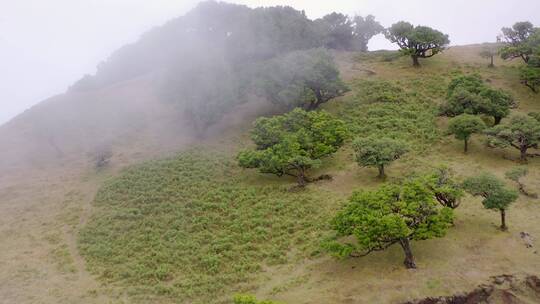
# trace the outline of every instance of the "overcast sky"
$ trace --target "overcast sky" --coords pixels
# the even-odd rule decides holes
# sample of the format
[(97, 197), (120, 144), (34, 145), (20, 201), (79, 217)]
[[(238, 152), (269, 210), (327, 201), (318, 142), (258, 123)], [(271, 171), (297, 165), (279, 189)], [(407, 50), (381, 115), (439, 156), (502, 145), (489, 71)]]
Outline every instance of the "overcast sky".
[[(53, 95), (61, 93), (72, 83), (85, 74), (95, 72), (95, 66), (120, 46), (136, 40), (140, 34), (173, 18), (182, 15), (196, 4), (198, 0), (0, 0), (0, 125), (35, 104)], [(239, 0), (229, 1), (254, 6), (289, 5), (306, 12), (309, 18), (318, 18), (332, 11), (362, 15), (373, 14), (386, 27), (397, 21), (404, 20), (417, 24), (428, 25), (449, 34), (453, 45), (494, 41), (501, 27), (510, 25), (517, 21), (529, 20), (540, 27), (540, 0), (523, 0), (518, 3), (506, 0), (450, 0), (444, 1), (404, 0), (340, 0), (324, 1), (302, 0)], [(392, 48), (383, 37), (376, 37), (370, 44), (370, 49)]]

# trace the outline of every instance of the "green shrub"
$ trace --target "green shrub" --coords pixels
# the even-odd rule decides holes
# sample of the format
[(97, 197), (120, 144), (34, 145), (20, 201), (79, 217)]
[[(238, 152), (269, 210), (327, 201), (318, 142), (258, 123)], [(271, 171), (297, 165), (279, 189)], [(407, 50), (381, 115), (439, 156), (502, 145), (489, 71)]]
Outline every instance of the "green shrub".
[[(437, 107), (420, 96), (416, 96), (409, 94), (397, 85), (378, 81), (360, 81), (355, 84), (354, 91), (360, 92), (351, 99), (346, 99), (337, 115), (348, 123), (351, 133), (359, 137), (382, 136), (404, 140), (416, 151), (423, 151), (441, 137), (436, 124)], [(389, 93), (385, 96), (394, 95), (393, 100), (399, 100), (403, 102), (376, 102), (377, 98), (386, 94), (381, 95), (380, 90), (385, 87)]]
[(270, 301), (268, 300), (260, 301), (256, 299), (257, 298), (251, 295), (236, 295), (233, 300), (233, 303), (236, 304), (279, 304), (276, 302)]

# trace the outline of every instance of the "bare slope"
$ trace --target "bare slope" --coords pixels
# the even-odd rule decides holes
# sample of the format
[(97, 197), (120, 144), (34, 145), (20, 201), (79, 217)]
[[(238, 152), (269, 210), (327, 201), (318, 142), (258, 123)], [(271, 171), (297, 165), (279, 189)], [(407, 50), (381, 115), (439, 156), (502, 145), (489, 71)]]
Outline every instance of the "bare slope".
[(190, 137), (184, 131), (181, 118), (171, 110), (172, 105), (160, 102), (156, 92), (156, 83), (152, 75), (141, 77), (97, 90), (77, 92), (69, 92), (46, 100), (22, 114), (0, 128), (0, 163), (0, 167), (27, 166), (42, 166), (71, 161), (77, 161), (94, 156), (100, 149), (115, 149), (125, 146), (146, 146), (170, 144), (187, 141)]

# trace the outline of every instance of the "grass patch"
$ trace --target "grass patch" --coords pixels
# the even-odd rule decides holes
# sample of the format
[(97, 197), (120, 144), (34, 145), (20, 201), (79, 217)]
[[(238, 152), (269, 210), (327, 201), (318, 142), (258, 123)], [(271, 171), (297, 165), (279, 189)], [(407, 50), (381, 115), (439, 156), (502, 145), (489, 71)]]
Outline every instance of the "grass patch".
[(265, 265), (283, 264), (301, 257), (308, 257), (319, 249), (319, 240), (327, 228), (328, 219), (333, 208), (331, 196), (319, 190), (311, 189), (296, 193), (287, 192), (288, 185), (260, 186), (249, 184), (232, 159), (219, 154), (208, 154), (201, 151), (185, 152), (172, 159), (150, 162), (128, 169), (119, 176), (106, 182), (96, 195), (95, 204), (98, 210), (80, 233), (80, 250), (87, 260), (91, 271), (107, 281), (130, 287), (130, 296), (140, 300), (154, 296), (166, 297), (172, 302), (216, 303), (221, 296), (229, 296), (233, 292), (242, 291), (242, 285), (256, 278)]
[(340, 103), (337, 112), (338, 116), (347, 121), (354, 136), (364, 137), (374, 134), (379, 134), (390, 137), (402, 139), (410, 143), (411, 147), (418, 152), (423, 151), (439, 139), (441, 135), (436, 124), (436, 118), (438, 111), (437, 107), (430, 99), (418, 94), (410, 94), (401, 86), (392, 82), (358, 80), (352, 84), (354, 94), (342, 100), (345, 102)]

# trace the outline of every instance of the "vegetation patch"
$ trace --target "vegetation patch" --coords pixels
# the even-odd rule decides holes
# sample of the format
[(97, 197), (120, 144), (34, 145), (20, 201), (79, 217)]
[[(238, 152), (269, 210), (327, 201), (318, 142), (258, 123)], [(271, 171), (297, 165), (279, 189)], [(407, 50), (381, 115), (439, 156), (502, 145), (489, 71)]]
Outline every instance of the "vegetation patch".
[(314, 189), (293, 193), (287, 191), (287, 185), (259, 186), (251, 184), (239, 173), (234, 160), (219, 154), (207, 154), (201, 151), (189, 151), (169, 160), (153, 161), (128, 169), (119, 176), (111, 179), (100, 189), (95, 199), (95, 204), (98, 210), (80, 234), (80, 250), (87, 260), (90, 270), (106, 281), (119, 283), (123, 287), (131, 287), (133, 297), (143, 300), (147, 297), (159, 295), (169, 298), (173, 302), (184, 302), (188, 299), (196, 303), (215, 303), (222, 296), (249, 288), (242, 284), (254, 279), (265, 265), (280, 264), (316, 253), (319, 249), (319, 241), (325, 230), (333, 208), (331, 195)]
[(357, 93), (342, 104), (337, 115), (348, 123), (353, 136), (364, 137), (382, 134), (386, 137), (404, 140), (412, 144), (411, 146), (418, 151), (423, 151), (430, 145), (440, 138), (440, 133), (436, 125), (437, 107), (424, 98), (409, 94), (400, 87), (389, 82), (358, 80), (353, 87)]

